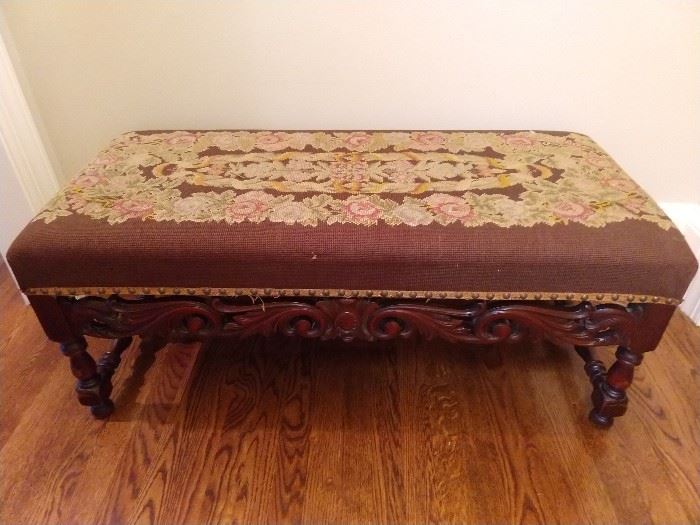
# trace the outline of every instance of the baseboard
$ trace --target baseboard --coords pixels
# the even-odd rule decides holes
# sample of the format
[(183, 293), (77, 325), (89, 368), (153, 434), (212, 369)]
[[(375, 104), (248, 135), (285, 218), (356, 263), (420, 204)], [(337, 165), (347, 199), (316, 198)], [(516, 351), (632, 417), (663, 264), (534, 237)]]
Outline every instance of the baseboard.
[[(685, 202), (663, 202), (659, 204), (663, 210), (674, 222), (685, 237), (696, 258), (700, 261), (700, 204)], [(700, 272), (690, 284), (680, 308), (692, 319), (695, 324), (700, 326)]]
[(47, 152), (22, 89), (8, 50), (6, 39), (8, 35), (4, 31), (0, 35), (0, 144), (4, 147), (13, 172), (35, 214), (58, 192), (59, 186), (55, 171)]

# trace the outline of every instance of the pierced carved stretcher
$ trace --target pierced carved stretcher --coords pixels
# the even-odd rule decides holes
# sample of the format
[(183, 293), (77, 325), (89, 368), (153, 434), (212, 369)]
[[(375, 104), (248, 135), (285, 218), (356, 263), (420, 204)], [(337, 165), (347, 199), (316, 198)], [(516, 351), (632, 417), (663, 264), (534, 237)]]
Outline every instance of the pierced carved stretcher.
[[(593, 387), (591, 421), (605, 427), (627, 410), (627, 390), (644, 353), (655, 348), (698, 266), (680, 233), (656, 205), (588, 136), (562, 132), (383, 132), (145, 131), (122, 134), (97, 156), (21, 233), (8, 254), (9, 263), (49, 338), (60, 343), (77, 380), (78, 399), (100, 419), (113, 413), (111, 378), (133, 335), (156, 347), (174, 340), (202, 340), (222, 336), (282, 335), (292, 337), (372, 341), (414, 337), (439, 338), (458, 344), (494, 344), (536, 336), (576, 347)], [(87, 352), (86, 336), (115, 339), (114, 348), (97, 361)], [(596, 346), (617, 345), (616, 360), (608, 372), (591, 351)]]

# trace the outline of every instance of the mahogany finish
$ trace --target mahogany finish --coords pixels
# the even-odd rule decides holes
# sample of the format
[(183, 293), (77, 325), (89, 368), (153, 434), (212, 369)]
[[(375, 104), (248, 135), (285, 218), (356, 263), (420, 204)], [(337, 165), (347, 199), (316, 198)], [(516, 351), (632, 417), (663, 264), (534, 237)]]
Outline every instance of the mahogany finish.
[[(585, 369), (593, 385), (591, 422), (606, 428), (626, 411), (628, 400), (625, 392), (632, 382), (634, 367), (641, 363), (642, 353), (653, 349), (660, 338), (675, 308), (667, 305), (649, 304), (631, 304), (626, 307), (615, 304), (572, 303), (564, 301), (398, 301), (390, 299), (304, 298), (291, 301), (282, 298), (259, 304), (245, 304), (235, 298), (188, 296), (122, 298), (30, 296), (30, 300), (49, 338), (61, 343), (62, 352), (70, 358), (71, 369), (78, 380), (76, 388), (80, 404), (89, 406), (95, 418), (105, 418), (113, 412), (112, 377), (134, 335), (141, 336), (154, 349), (170, 341), (203, 341), (222, 336), (244, 337), (280, 334), (288, 337), (374, 341), (420, 337), (426, 339), (439, 338), (454, 343), (489, 345), (518, 342), (530, 337), (543, 338), (557, 344), (572, 344), (586, 362)], [(116, 339), (113, 349), (96, 362), (87, 352), (86, 336)], [(608, 373), (600, 361), (593, 358), (589, 347), (618, 344), (617, 359)]]
[[(602, 433), (584, 420), (587, 385), (572, 348), (523, 343), (475, 348), (433, 340), (343, 344), (283, 337), (220, 340), (202, 344), (172, 344), (157, 354), (139, 352), (137, 339), (122, 356), (112, 395), (118, 408), (110, 419), (95, 420), (72, 404), (67, 361), (47, 339), (31, 308), (26, 307), (5, 266), (0, 267), (0, 524), (132, 524), (435, 523), (700, 524), (700, 375), (700, 329), (677, 310), (657, 350), (645, 355), (644, 366), (627, 392), (633, 400), (626, 415), (615, 423), (618, 432)], [(109, 339), (87, 339), (94, 358), (111, 349)], [(502, 366), (494, 368), (484, 361), (485, 351), (502, 356)], [(594, 348), (602, 362), (609, 363), (609, 348)]]

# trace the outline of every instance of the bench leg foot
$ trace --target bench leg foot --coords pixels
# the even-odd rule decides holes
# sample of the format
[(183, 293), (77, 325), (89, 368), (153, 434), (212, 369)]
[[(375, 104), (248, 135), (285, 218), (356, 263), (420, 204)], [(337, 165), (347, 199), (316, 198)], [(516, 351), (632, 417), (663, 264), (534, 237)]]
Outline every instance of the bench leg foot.
[(589, 412), (589, 421), (598, 427), (603, 428), (608, 428), (612, 426), (613, 422), (613, 418), (609, 416), (605, 416), (598, 412), (596, 407)]
[(71, 371), (77, 380), (76, 389), (78, 399), (81, 404), (89, 407), (94, 417), (101, 419), (108, 417), (114, 410), (114, 405), (110, 398), (112, 387), (111, 379), (121, 360), (121, 355), (131, 343), (132, 338), (128, 337), (117, 339), (112, 349), (104, 354), (97, 364), (87, 351), (87, 341), (81, 336), (72, 341), (61, 344), (61, 350), (70, 360)]
[(604, 380), (595, 385), (591, 397), (594, 406), (589, 415), (589, 420), (595, 425), (602, 428), (609, 428), (613, 423), (615, 417), (621, 416), (626, 412), (628, 401), (626, 393), (622, 391), (610, 387)]
[(97, 405), (90, 406), (90, 411), (94, 418), (99, 419), (105, 419), (113, 413), (114, 409), (114, 404), (112, 400), (108, 398)]

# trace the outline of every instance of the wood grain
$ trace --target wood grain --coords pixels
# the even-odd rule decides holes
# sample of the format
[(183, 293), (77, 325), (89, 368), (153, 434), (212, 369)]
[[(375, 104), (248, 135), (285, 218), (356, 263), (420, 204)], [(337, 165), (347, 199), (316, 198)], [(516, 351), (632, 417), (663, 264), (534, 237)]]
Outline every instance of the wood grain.
[[(500, 359), (471, 348), (439, 342), (353, 343), (254, 339), (240, 343), (219, 341), (206, 345), (169, 345), (157, 353), (139, 353), (137, 341), (128, 349), (114, 379), (117, 410), (108, 421), (96, 421), (74, 401), (69, 366), (54, 344), (47, 341), (30, 309), (23, 304), (4, 267), (0, 269), (0, 523), (84, 524), (225, 523), (700, 523), (700, 330), (677, 313), (657, 351), (647, 355), (630, 390), (630, 410), (609, 432), (593, 428), (585, 418), (590, 390), (580, 361), (571, 349), (542, 344), (503, 346)], [(96, 355), (109, 349), (108, 341), (90, 340), (91, 349)]]

